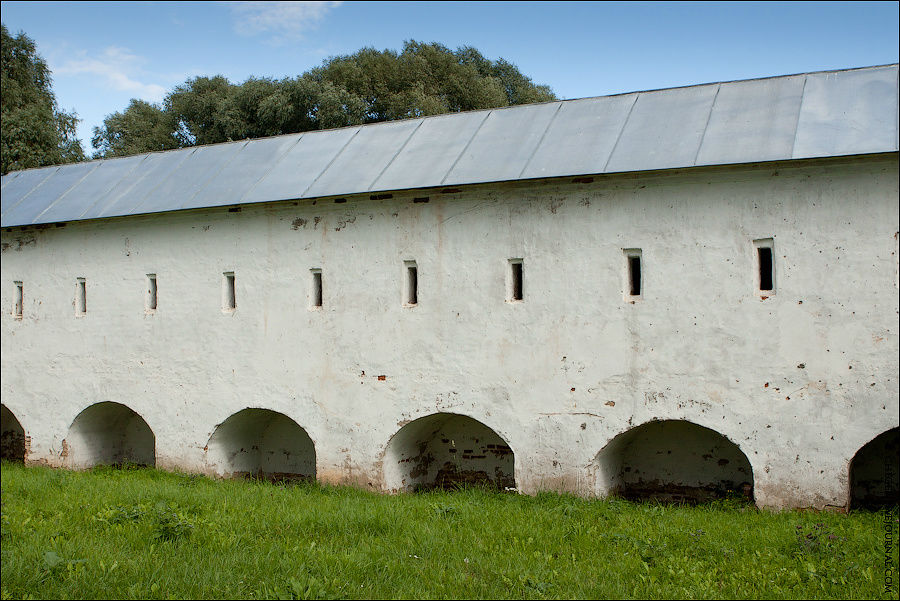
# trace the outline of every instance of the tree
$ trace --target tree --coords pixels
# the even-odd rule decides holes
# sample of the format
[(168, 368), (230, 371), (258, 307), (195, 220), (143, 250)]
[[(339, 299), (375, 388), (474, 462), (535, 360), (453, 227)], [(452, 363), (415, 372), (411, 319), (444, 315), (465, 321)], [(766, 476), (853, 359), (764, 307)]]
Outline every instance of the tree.
[(438, 43), (423, 43), (412, 40), (405, 43), (401, 52), (364, 48), (351, 55), (333, 57), (300, 76), (278, 80), (252, 77), (241, 84), (233, 84), (222, 76), (193, 78), (178, 86), (157, 106), (133, 100), (125, 112), (109, 115), (101, 128), (95, 128), (92, 143), (99, 156), (118, 156), (156, 150), (173, 144), (177, 147), (205, 144), (447, 113), (556, 100), (549, 87), (535, 84), (512, 64), (502, 59), (492, 62), (472, 47), (462, 47), (454, 51)]
[(180, 147), (179, 139), (173, 132), (175, 128), (172, 116), (157, 105), (133, 98), (125, 112), (118, 112), (106, 117), (103, 128), (94, 127), (91, 143), (101, 156), (125, 156), (144, 152), (174, 149)]
[(42, 57), (37, 54), (34, 42), (22, 32), (13, 38), (4, 24), (2, 28), (2, 40), (0, 44), (0, 81), (0, 161), (3, 175), (13, 170), (85, 160), (82, 144), (76, 137), (77, 115), (59, 110), (51, 85), (51, 73)]

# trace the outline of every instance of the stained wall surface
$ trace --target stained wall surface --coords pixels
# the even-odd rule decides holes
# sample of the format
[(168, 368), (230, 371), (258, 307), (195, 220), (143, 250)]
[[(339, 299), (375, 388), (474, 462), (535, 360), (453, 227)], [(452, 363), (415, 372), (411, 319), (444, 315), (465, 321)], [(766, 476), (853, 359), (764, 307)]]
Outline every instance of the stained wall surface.
[[(849, 495), (848, 463), (865, 443), (898, 424), (898, 154), (533, 181), (408, 191), (375, 201), (367, 195), (197, 210), (2, 231), (2, 400), (30, 438), (27, 461), (63, 465), (75, 416), (97, 402), (117, 402), (136, 412), (154, 433), (157, 466), (215, 473), (207, 446), (218, 424), (245, 408), (264, 408), (284, 414), (311, 437), (317, 479), (390, 491), (387, 445), (404, 424), (439, 412), (469, 416), (495, 433), (514, 453), (515, 484), (523, 492), (551, 489), (602, 496), (614, 485), (598, 464), (597, 453), (623, 432), (653, 420), (685, 420), (716, 432), (739, 447), (752, 466), (755, 501), (762, 506), (845, 506)], [(773, 243), (775, 291), (759, 294), (756, 240)], [(643, 291), (639, 299), (626, 296), (627, 249), (641, 249)], [(509, 301), (510, 258), (522, 260), (523, 300)], [(403, 304), (407, 260), (417, 264), (417, 305)], [(313, 271), (321, 269), (322, 307), (311, 307)], [(158, 308), (148, 310), (148, 273), (157, 276)], [(223, 274), (233, 272), (236, 309), (223, 308), (229, 282)], [(85, 279), (86, 313), (76, 316), (79, 277)], [(22, 317), (16, 317), (17, 281), (22, 285)]]

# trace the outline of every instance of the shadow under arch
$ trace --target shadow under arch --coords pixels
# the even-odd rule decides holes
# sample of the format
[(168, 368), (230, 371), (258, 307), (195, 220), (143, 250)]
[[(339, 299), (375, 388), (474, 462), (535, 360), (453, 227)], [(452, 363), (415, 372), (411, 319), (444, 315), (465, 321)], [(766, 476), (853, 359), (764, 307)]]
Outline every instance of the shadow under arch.
[(849, 509), (865, 508), (875, 509), (898, 504), (898, 475), (900, 471), (900, 428), (896, 427), (879, 435), (859, 449), (851, 461), (849, 467)]
[(0, 405), (0, 430), (2, 430), (2, 434), (0, 434), (0, 458), (7, 461), (19, 463), (24, 463), (25, 457), (25, 434), (24, 429), (13, 413), (4, 405)]
[(313, 441), (304, 429), (288, 416), (272, 410), (256, 408), (247, 408), (233, 414), (217, 426), (207, 444), (207, 464), (221, 477), (263, 478), (274, 481), (295, 480), (316, 480), (316, 455)]
[(685, 420), (660, 420), (648, 422), (617, 435), (597, 455), (595, 461), (600, 471), (607, 495), (623, 497), (632, 500), (651, 500), (694, 503), (733, 496), (753, 501), (753, 474), (750, 462), (738, 446), (716, 431)]
[(473, 418), (459, 414), (442, 412), (422, 417), (406, 424), (392, 436), (385, 449), (384, 462), (384, 481), (386, 489), (394, 491), (414, 491), (436, 489), (455, 489), (462, 485), (472, 484), (502, 489), (515, 487), (515, 456), (507, 442), (488, 426)]
[(142, 466), (155, 467), (156, 459), (155, 436), (146, 421), (137, 413), (125, 405), (115, 402), (100, 402), (88, 407), (78, 414), (70, 427), (64, 442), (64, 449), (69, 465), (77, 469), (89, 468), (98, 465), (117, 465), (134, 464)]

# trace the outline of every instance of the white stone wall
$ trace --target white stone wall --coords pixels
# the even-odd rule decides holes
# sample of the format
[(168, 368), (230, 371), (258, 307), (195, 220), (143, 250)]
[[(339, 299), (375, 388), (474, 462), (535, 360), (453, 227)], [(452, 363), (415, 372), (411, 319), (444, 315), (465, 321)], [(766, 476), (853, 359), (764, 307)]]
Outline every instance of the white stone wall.
[[(206, 448), (216, 426), (246, 407), (279, 411), (303, 427), (314, 444), (318, 479), (384, 489), (385, 450), (402, 425), (439, 411), (472, 417), (492, 429), (514, 450), (516, 484), (524, 493), (550, 489), (603, 495), (613, 484), (603, 476), (598, 453), (618, 434), (655, 419), (685, 420), (715, 431), (740, 447), (752, 466), (756, 501), (764, 507), (846, 505), (849, 462), (861, 446), (898, 424), (898, 160), (890, 156), (598, 177), (587, 183), (565, 179), (467, 187), (457, 192), (417, 191), (375, 201), (366, 196), (243, 207), (238, 213), (222, 208), (2, 231), (2, 402), (25, 428), (29, 461), (73, 466), (64, 442), (77, 415), (96, 402), (124, 403), (144, 418), (155, 436), (157, 466), (215, 473)], [(775, 294), (757, 294), (755, 239), (774, 240)], [(627, 303), (625, 249), (641, 249), (643, 297)], [(524, 300), (508, 302), (509, 259), (523, 259)], [(418, 304), (404, 307), (405, 261), (417, 262)], [(322, 271), (323, 307), (310, 308), (311, 268)], [(236, 310), (223, 310), (224, 272), (234, 272)], [(146, 311), (147, 273), (157, 275), (158, 309)], [(76, 317), (76, 278), (85, 278), (87, 313)], [(16, 282), (23, 282), (23, 317), (15, 318)]]

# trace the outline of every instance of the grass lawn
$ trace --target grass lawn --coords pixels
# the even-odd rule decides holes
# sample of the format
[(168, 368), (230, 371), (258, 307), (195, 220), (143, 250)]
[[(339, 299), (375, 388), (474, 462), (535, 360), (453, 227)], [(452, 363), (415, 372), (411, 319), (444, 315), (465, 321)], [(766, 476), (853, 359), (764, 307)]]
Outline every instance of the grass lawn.
[[(202, 477), (144, 469), (98, 469), (81, 473), (2, 463), (2, 598), (656, 598), (897, 598), (897, 511), (837, 513), (759, 511), (735, 501), (693, 507), (583, 499), (549, 493), (531, 496), (471, 490), (388, 496), (352, 489), (307, 484), (283, 486), (251, 481), (216, 481)], [(892, 529), (893, 590), (885, 591), (885, 520)]]

